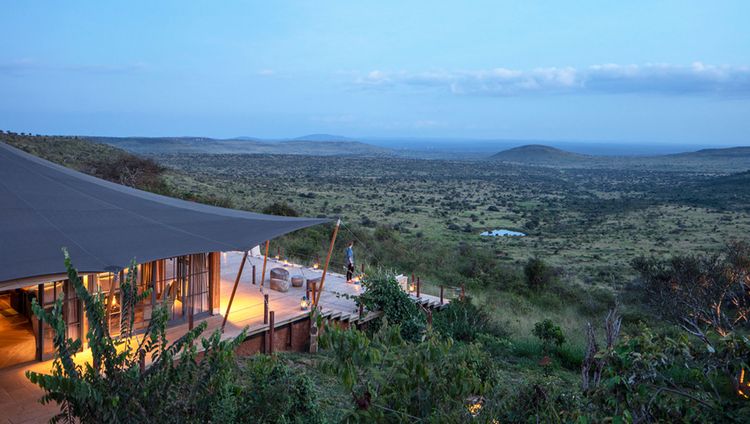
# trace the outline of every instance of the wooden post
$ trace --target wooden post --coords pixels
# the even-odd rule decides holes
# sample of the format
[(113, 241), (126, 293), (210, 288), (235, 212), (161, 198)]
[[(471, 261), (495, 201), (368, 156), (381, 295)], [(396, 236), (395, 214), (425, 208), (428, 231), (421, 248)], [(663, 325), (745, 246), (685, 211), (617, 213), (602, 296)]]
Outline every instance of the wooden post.
[(245, 251), (238, 272), (230, 298), (224, 318), (221, 329), (222, 333), (223, 332), (228, 319), (231, 308), (236, 291), (238, 284), (240, 280), (245, 263), (248, 255), (248, 251)]
[[(37, 347), (36, 358), (39, 362), (43, 361), (44, 353), (44, 322), (40, 319), (37, 318), (38, 324), (37, 333)], [(38, 290), (37, 299), (40, 306), (44, 308), (44, 283), (38, 284)]]
[(292, 349), (293, 343), (293, 332), (294, 324), (295, 323), (291, 322), (289, 324), (289, 328), (288, 335), (289, 333), (288, 342), (288, 347), (290, 350), (294, 350)]
[(273, 355), (274, 351), (274, 345), (275, 319), (275, 315), (274, 311), (270, 311), (269, 316), (269, 324), (270, 328), (269, 329), (269, 342), (268, 353)]
[(268, 294), (264, 294), (264, 324), (268, 324), (269, 320), (269, 296)]
[(442, 285), (440, 285), (440, 303), (441, 305), (444, 304), (444, 286)]
[(252, 284), (255, 285), (256, 285), (256, 265), (252, 265)]
[(412, 284), (416, 283), (415, 282), (415, 276), (414, 272), (412, 272), (411, 281)]
[(419, 298), (421, 297), (420, 293), (421, 289), (421, 281), (420, 277), (417, 277), (416, 292), (416, 297)]
[(361, 273), (364, 273), (365, 269), (365, 264), (363, 263), (361, 263)]
[(270, 241), (268, 239), (266, 242), (264, 260), (262, 269), (261, 282), (261, 287), (264, 287), (265, 275), (268, 256), (268, 253)]
[(332, 237), (328, 252), (326, 261), (323, 272), (321, 277), (320, 286), (316, 287), (317, 295), (315, 299), (314, 306), (317, 307), (321, 295), (323, 290), (325, 279), (336, 239), (341, 222), (338, 218)]
[(359, 318), (362, 319), (364, 314), (364, 305), (361, 303), (360, 302), (359, 309)]

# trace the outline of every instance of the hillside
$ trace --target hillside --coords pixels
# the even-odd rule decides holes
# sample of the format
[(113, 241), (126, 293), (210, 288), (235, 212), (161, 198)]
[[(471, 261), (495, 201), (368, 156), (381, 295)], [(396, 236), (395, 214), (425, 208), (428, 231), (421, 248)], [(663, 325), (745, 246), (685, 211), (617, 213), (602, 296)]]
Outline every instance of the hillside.
[(592, 158), (589, 156), (570, 152), (549, 146), (541, 145), (526, 145), (502, 151), (490, 157), (490, 159), (494, 160), (527, 164), (558, 165), (572, 163), (580, 163)]
[(644, 169), (663, 171), (680, 171), (703, 172), (710, 174), (726, 174), (742, 172), (750, 169), (750, 147), (746, 146), (726, 148), (706, 149), (686, 153), (644, 156), (622, 156), (588, 155), (575, 153), (544, 145), (526, 145), (502, 151), (490, 157), (490, 160), (528, 165), (567, 168)]
[(301, 139), (278, 141), (263, 141), (244, 137), (240, 139), (217, 139), (198, 137), (159, 137), (155, 138), (141, 137), (90, 137), (91, 141), (112, 145), (138, 154), (193, 153), (220, 154), (285, 154), (318, 156), (341, 155), (379, 156), (393, 154), (390, 149), (379, 147), (356, 141), (346, 141), (334, 140), (324, 141)]
[(667, 156), (675, 158), (682, 158), (686, 159), (695, 158), (750, 158), (750, 146), (739, 146), (739, 147), (708, 149), (704, 149), (693, 152), (682, 153), (678, 154), (668, 155)]

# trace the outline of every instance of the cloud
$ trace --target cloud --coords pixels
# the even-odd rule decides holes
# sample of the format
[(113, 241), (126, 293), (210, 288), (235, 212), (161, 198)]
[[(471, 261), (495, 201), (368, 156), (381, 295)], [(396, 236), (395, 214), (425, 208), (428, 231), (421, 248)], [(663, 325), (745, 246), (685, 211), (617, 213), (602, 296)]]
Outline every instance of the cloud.
[(750, 67), (708, 65), (697, 62), (687, 66), (660, 64), (632, 65), (604, 64), (581, 69), (570, 67), (557, 67), (539, 68), (526, 71), (503, 68), (467, 71), (401, 72), (372, 71), (355, 79), (355, 84), (376, 89), (391, 89), (399, 86), (422, 90), (426, 89), (443, 90), (454, 94), (492, 96), (515, 96), (531, 94), (599, 94), (646, 93), (668, 95), (699, 95), (750, 96)]

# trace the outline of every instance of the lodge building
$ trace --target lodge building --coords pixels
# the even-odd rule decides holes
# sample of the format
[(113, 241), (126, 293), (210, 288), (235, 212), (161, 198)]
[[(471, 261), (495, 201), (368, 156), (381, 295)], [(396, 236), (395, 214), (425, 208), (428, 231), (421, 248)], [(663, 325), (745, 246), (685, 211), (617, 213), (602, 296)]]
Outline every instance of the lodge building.
[(220, 313), (221, 252), (249, 250), (265, 241), (299, 229), (327, 222), (323, 219), (278, 217), (193, 203), (130, 188), (92, 177), (36, 157), (0, 142), (0, 368), (51, 358), (54, 352), (52, 329), (38, 320), (31, 311), (32, 298), (49, 309), (60, 296), (64, 299), (63, 313), (69, 338), (85, 338), (87, 326), (81, 303), (67, 279), (62, 250), (66, 248), (88, 291), (104, 294), (112, 335), (119, 333), (121, 299), (119, 286), (134, 259), (137, 264), (137, 284), (140, 292), (151, 288), (151, 295), (136, 308), (136, 329), (145, 329), (155, 308), (163, 304), (168, 306), (171, 325), (186, 325), (191, 329), (195, 322)]

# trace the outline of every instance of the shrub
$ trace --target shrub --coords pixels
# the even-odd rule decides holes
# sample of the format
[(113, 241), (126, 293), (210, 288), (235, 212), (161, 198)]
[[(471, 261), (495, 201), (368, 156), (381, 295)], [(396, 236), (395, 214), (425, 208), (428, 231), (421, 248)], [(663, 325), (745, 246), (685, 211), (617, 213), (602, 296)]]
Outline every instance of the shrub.
[(468, 342), (474, 341), (479, 334), (485, 333), (492, 334), (496, 336), (504, 335), (498, 327), (494, 326), (485, 310), (475, 305), (469, 297), (452, 300), (444, 309), (434, 314), (433, 319), (434, 330), (445, 336), (453, 338), (454, 340)]
[(536, 323), (532, 332), (542, 343), (544, 354), (550, 354), (553, 350), (555, 348), (559, 349), (565, 341), (565, 337), (562, 330), (559, 326), (555, 325), (553, 321), (549, 319), (544, 320)]
[(554, 273), (551, 267), (550, 267), (542, 260), (538, 258), (531, 258), (526, 262), (524, 269), (527, 285), (534, 290), (541, 290), (548, 286), (554, 279)]
[(361, 283), (364, 289), (364, 293), (356, 298), (358, 304), (362, 304), (370, 311), (382, 311), (385, 319), (391, 324), (399, 325), (404, 339), (414, 341), (420, 339), (425, 327), (425, 318), (413, 300), (401, 288), (393, 273), (384, 272), (380, 271), (373, 275), (366, 276)]
[(284, 216), (295, 217), (299, 216), (298, 212), (295, 210), (285, 202), (274, 202), (263, 209), (262, 213), (271, 215)]
[(470, 396), (481, 396), (488, 391), (492, 377), (492, 363), (488, 355), (479, 349), (477, 345), (457, 343), (429, 334), (425, 341), (417, 343), (407, 343), (400, 337), (401, 331), (397, 326), (384, 325), (371, 339), (358, 330), (350, 329), (327, 328), (320, 338), (321, 346), (329, 357), (321, 364), (324, 370), (339, 377), (346, 388), (351, 391), (354, 404), (345, 422), (462, 422), (468, 418), (464, 401)]
[(322, 423), (323, 419), (316, 392), (309, 378), (303, 374), (294, 373), (283, 361), (276, 357), (261, 355), (246, 359), (240, 370), (239, 381), (241, 385), (239, 396), (242, 401), (239, 406), (239, 417), (246, 419), (253, 417), (255, 423)]

